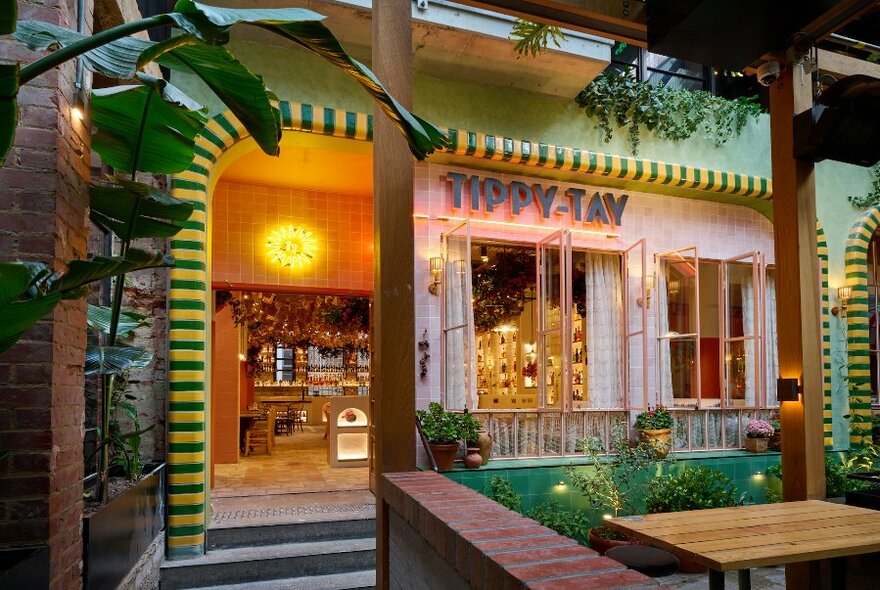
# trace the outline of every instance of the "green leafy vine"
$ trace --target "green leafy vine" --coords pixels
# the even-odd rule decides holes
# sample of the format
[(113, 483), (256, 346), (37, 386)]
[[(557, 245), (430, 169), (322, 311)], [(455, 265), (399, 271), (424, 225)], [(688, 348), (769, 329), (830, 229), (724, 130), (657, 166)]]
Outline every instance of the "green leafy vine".
[(653, 85), (645, 81), (639, 81), (620, 72), (606, 71), (581, 91), (575, 99), (589, 117), (595, 118), (606, 142), (612, 139), (615, 125), (627, 129), (631, 153), (637, 156), (643, 127), (662, 140), (679, 141), (687, 139), (699, 132), (719, 147), (740, 134), (751, 119), (757, 121), (761, 110), (756, 97), (740, 98), (733, 100), (718, 97), (704, 91), (694, 91)]
[(510, 39), (514, 41), (514, 49), (519, 56), (528, 56), (535, 57), (544, 52), (551, 42), (559, 49), (560, 42), (566, 38), (558, 26), (543, 24), (519, 18), (515, 22), (514, 27), (510, 34)]
[(853, 195), (846, 197), (851, 205), (858, 210), (864, 210), (880, 204), (880, 164), (874, 166), (872, 170), (873, 176), (871, 188), (866, 195), (858, 196)]

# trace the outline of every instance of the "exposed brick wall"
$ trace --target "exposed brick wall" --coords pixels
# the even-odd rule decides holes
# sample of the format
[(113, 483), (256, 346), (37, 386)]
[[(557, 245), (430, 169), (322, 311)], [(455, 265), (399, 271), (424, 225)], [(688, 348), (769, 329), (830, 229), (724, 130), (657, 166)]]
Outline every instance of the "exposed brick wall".
[[(392, 587), (411, 588), (434, 588), (424, 580), (436, 576), (436, 572), (420, 571), (420, 566), (438, 558), (473, 589), (513, 590), (622, 589), (658, 588), (656, 581), (627, 568), (500, 505), (480, 494), (433, 472), (385, 473), (382, 481), (384, 501), (389, 505), (393, 549), (406, 551), (406, 555), (391, 555), (390, 576)], [(426, 556), (415, 543), (394, 543), (395, 537), (411, 538), (414, 534), (423, 539), (434, 555)], [(394, 530), (402, 526), (407, 530)]]
[[(18, 345), (0, 357), (0, 448), (13, 452), (0, 466), (0, 546), (48, 544), (50, 549), (50, 575), (52, 588), (77, 588), (81, 583), (82, 450), (84, 403), (82, 369), (85, 346), (85, 303), (75, 301), (59, 304), (52, 316), (32, 327)], [(88, 232), (86, 182), (89, 176), (89, 137), (82, 124), (70, 118), (70, 109), (75, 99), (75, 65), (69, 63), (29, 83), (19, 94), (21, 119), (13, 148), (0, 175), (0, 260), (41, 260), (62, 271), (65, 260), (85, 257)], [(33, 1), (19, 1), (20, 19), (36, 19), (71, 28), (76, 28), (76, 2), (53, 0)], [(9, 38), (0, 39), (0, 61), (29, 62), (36, 56)], [(87, 2), (86, 23), (92, 22), (91, 2)], [(87, 89), (91, 82), (87, 73), (84, 81)]]

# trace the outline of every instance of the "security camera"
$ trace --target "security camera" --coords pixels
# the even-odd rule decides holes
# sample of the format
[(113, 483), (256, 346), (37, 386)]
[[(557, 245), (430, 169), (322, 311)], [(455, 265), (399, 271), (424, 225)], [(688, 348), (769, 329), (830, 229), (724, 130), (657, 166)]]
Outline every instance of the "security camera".
[(756, 76), (759, 83), (764, 86), (770, 86), (777, 81), (782, 71), (782, 65), (777, 61), (774, 60), (765, 62), (758, 66)]

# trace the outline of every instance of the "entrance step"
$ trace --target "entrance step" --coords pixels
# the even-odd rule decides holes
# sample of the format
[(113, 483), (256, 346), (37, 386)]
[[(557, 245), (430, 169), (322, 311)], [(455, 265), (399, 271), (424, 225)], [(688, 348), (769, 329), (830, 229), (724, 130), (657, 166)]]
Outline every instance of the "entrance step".
[(263, 546), (290, 543), (299, 543), (375, 537), (375, 518), (362, 518), (361, 519), (253, 526), (246, 526), (209, 529), (207, 534), (208, 550)]
[(375, 570), (314, 576), (238, 584), (206, 587), (202, 590), (371, 590), (375, 589), (376, 577)]
[[(164, 562), (161, 571), (161, 590), (179, 590), (227, 585), (244, 585), (249, 588), (255, 588), (255, 583), (261, 582), (281, 584), (284, 579), (299, 579), (303, 584), (310, 583), (302, 578), (359, 572), (368, 572), (375, 569), (375, 537), (323, 541), (285, 543), (269, 545), (236, 547), (213, 550), (202, 556), (192, 559)], [(311, 586), (305, 585), (301, 588), (324, 588), (324, 586)], [(329, 586), (326, 588), (345, 588), (348, 586)], [(365, 586), (351, 586), (357, 588)]]

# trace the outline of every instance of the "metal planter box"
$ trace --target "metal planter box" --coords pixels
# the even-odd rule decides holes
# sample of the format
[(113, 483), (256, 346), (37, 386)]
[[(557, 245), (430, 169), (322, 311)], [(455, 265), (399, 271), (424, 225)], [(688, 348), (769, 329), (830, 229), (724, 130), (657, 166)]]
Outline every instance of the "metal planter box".
[(83, 518), (83, 589), (88, 590), (114, 590), (137, 563), (155, 538), (164, 529), (165, 511), (165, 490), (166, 468), (164, 463), (150, 470), (146, 477), (94, 513)]

